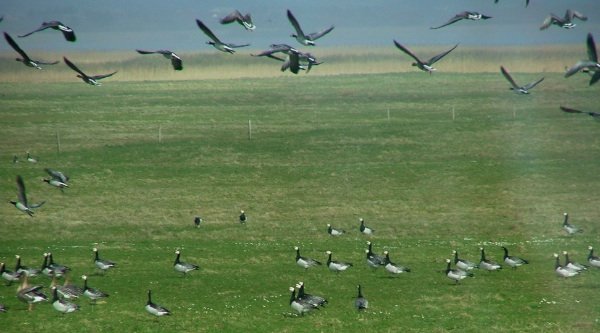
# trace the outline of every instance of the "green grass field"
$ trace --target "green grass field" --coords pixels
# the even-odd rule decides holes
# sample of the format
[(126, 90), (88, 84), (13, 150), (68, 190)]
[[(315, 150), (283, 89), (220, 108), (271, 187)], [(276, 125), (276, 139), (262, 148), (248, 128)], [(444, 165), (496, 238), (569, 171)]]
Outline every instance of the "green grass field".
[[(527, 96), (514, 95), (498, 71), (486, 73), (442, 72), (429, 74), (408, 70), (405, 60), (396, 73), (319, 75), (320, 66), (308, 75), (272, 74), (268, 77), (169, 81), (125, 81), (106, 79), (102, 87), (91, 87), (75, 80), (54, 83), (0, 82), (2, 130), (0, 134), (0, 192), (5, 201), (16, 199), (15, 175), (24, 176), (30, 202), (47, 201), (31, 219), (7, 203), (0, 206), (0, 258), (12, 271), (17, 253), (27, 266), (41, 266), (43, 252), (52, 251), (55, 260), (72, 268), (71, 280), (82, 286), (81, 274), (89, 274), (89, 284), (110, 294), (105, 303), (93, 306), (81, 298), (79, 312), (62, 316), (48, 303), (38, 304), (31, 314), (15, 296), (17, 285), (0, 286), (0, 301), (10, 309), (0, 316), (0, 325), (8, 332), (47, 331), (94, 332), (196, 332), (201, 331), (244, 332), (451, 332), (592, 332), (600, 330), (600, 269), (592, 270), (567, 281), (556, 276), (552, 254), (567, 250), (575, 261), (586, 262), (588, 244), (600, 249), (598, 204), (600, 147), (599, 124), (589, 116), (562, 113), (559, 104), (598, 112), (598, 86), (588, 87), (585, 75), (563, 79), (561, 69), (545, 74), (512, 71), (517, 82), (527, 83), (543, 75), (547, 78)], [(455, 248), (465, 258), (478, 262), (480, 245), (491, 259), (502, 261), (502, 245), (531, 262), (527, 266), (490, 273), (481, 271), (457, 285), (444, 276), (445, 261)], [(304, 280), (307, 292), (328, 297), (328, 306), (299, 318), (290, 309), (288, 287)], [(368, 239), (378, 254), (388, 249), (392, 260), (411, 267), (412, 272), (391, 279), (384, 270), (370, 271), (363, 256)], [(294, 263), (294, 246), (300, 246), (303, 255), (326, 261), (325, 250), (334, 251), (334, 259), (354, 262), (354, 267), (338, 275), (322, 267), (305, 271)], [(71, 176), (71, 187), (63, 194), (42, 181), (45, 166), (61, 170)], [(102, 257), (118, 262), (119, 267), (103, 276), (94, 274), (92, 247), (98, 246)], [(201, 265), (201, 269), (183, 278), (172, 269), (175, 249), (181, 249), (183, 260)], [(170, 309), (174, 315), (156, 319), (144, 310), (147, 289), (152, 289), (154, 301)], [(583, 233), (567, 237), (561, 228), (563, 212), (570, 212), (571, 222), (584, 228)], [(359, 282), (371, 308), (360, 314), (352, 307)], [(369, 238), (358, 233), (360, 216), (377, 232)], [(326, 223), (347, 230), (347, 235), (333, 239), (326, 232)], [(237, 222), (240, 208), (247, 212), (250, 221), (244, 227)], [(40, 160), (36, 165), (24, 161), (27, 150)], [(30, 282), (45, 285), (48, 294), (49, 279), (39, 276)], [(205, 220), (199, 229), (193, 227), (193, 218), (198, 214)], [(23, 67), (26, 76), (36, 72)], [(22, 161), (12, 164), (15, 153)]]

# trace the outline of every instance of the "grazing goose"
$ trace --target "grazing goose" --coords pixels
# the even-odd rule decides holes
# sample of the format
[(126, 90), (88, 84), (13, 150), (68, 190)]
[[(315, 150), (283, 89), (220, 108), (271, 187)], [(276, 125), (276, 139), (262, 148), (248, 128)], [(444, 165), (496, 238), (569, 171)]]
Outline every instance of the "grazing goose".
[(335, 272), (339, 274), (339, 272), (347, 270), (348, 268), (353, 266), (353, 264), (348, 262), (336, 261), (332, 260), (332, 252), (330, 251), (325, 251), (328, 256), (327, 265), (330, 270)]
[(241, 224), (245, 224), (247, 221), (247, 217), (243, 209), (242, 211), (241, 209), (239, 217), (239, 221)]
[(234, 10), (233, 12), (224, 17), (220, 19), (220, 23), (223, 24), (227, 24), (231, 23), (236, 22), (243, 26), (246, 30), (251, 31), (255, 30), (256, 26), (253, 24), (252, 19), (250, 13), (248, 13), (244, 15), (238, 10)]
[(76, 41), (76, 37), (74, 31), (69, 27), (58, 21), (51, 21), (47, 22), (43, 22), (37, 29), (23, 35), (19, 35), (20, 38), (26, 37), (34, 33), (50, 28), (54, 30), (61, 31), (64, 37), (67, 41), (74, 42)]
[(176, 258), (173, 266), (175, 271), (182, 273), (184, 277), (185, 276), (186, 276), (188, 272), (195, 270), (199, 270), (201, 268), (197, 265), (180, 261), (180, 254), (181, 254), (179, 250), (176, 250), (175, 255), (176, 253)]
[(372, 250), (372, 243), (369, 241), (367, 241), (368, 249), (365, 250), (367, 263), (370, 267), (376, 269), (382, 266), (386, 266), (387, 262), (386, 261), (386, 257), (379, 255), (375, 254)]
[(164, 307), (161, 306), (152, 302), (151, 297), (151, 290), (148, 290), (148, 298), (147, 302), (145, 306), (146, 311), (155, 316), (160, 317), (166, 315), (171, 315), (171, 311), (170, 311)]
[(504, 254), (503, 258), (504, 262), (505, 263), (514, 269), (525, 264), (526, 264), (530, 263), (526, 260), (515, 256), (509, 256), (507, 248), (503, 246)]
[(15, 60), (21, 62), (29, 67), (32, 67), (38, 69), (42, 69), (41, 65), (54, 65), (58, 63), (58, 61), (52, 62), (45, 62), (31, 59), (19, 46), (12, 38), (8, 33), (4, 32), (4, 36), (9, 45), (22, 57)]
[(563, 251), (563, 255), (565, 256), (565, 263), (564, 267), (565, 267), (568, 269), (580, 272), (586, 270), (587, 270), (587, 266), (585, 265), (580, 264), (576, 262), (571, 261), (570, 259), (567, 251)]
[(221, 42), (208, 27), (200, 20), (196, 19), (197, 26), (212, 40), (205, 43), (211, 45), (220, 51), (225, 52), (232, 54), (235, 53), (234, 48), (238, 48), (248, 46), (251, 44), (245, 44), (239, 45)]
[(591, 266), (595, 267), (600, 268), (600, 257), (595, 256), (593, 253), (593, 248), (592, 246), (588, 246), (589, 251), (588, 258), (588, 262)]
[(288, 8), (287, 13), (288, 19), (294, 28), (296, 33), (291, 35), (291, 37), (294, 37), (300, 44), (308, 46), (315, 46), (315, 41), (330, 32), (334, 29), (333, 25), (321, 31), (309, 34), (305, 34), (302, 30), (297, 20)]
[(552, 25), (556, 25), (563, 28), (568, 29), (572, 29), (577, 25), (573, 21), (574, 18), (577, 18), (583, 21), (587, 21), (587, 17), (579, 12), (569, 9), (567, 9), (563, 18), (559, 17), (555, 14), (551, 14), (546, 17), (539, 29), (544, 30)]
[(480, 248), (481, 254), (481, 259), (478, 267), (489, 271), (494, 271), (502, 269), (501, 265), (491, 260), (487, 259), (486, 258), (484, 248)]
[(510, 84), (511, 85), (510, 90), (513, 90), (515, 93), (520, 94), (529, 94), (529, 90), (533, 88), (538, 84), (544, 80), (544, 77), (534, 82), (529, 83), (523, 86), (518, 86), (512, 77), (506, 69), (502, 66), (500, 66), (501, 71), (503, 75)]
[(76, 311), (79, 310), (79, 305), (76, 304), (63, 299), (59, 299), (57, 291), (57, 287), (52, 287), (53, 297), (51, 302), (53, 306), (54, 309), (62, 313), (63, 315), (67, 313), (71, 313)]
[(389, 257), (389, 253), (388, 251), (384, 251), (385, 257), (385, 269), (392, 274), (399, 274), (412, 271), (408, 267), (396, 264), (391, 261)]
[(295, 294), (295, 288), (293, 287), (289, 287), (289, 290), (291, 293), (289, 304), (290, 304), (291, 308), (298, 312), (298, 314), (302, 315), (303, 317), (304, 313), (305, 313), (310, 311), (314, 309), (319, 309), (319, 307), (306, 301), (297, 298)]
[(345, 232), (345, 230), (341, 229), (336, 229), (331, 226), (331, 224), (327, 224), (327, 231), (330, 236), (340, 236), (344, 234)]
[(33, 277), (38, 275), (41, 271), (40, 269), (28, 267), (21, 264), (21, 258), (19, 255), (15, 255), (16, 259), (16, 264), (15, 271), (20, 274), (23, 274), (29, 277)]
[(51, 179), (55, 179), (63, 183), (67, 184), (69, 180), (69, 177), (62, 172), (60, 171), (48, 168), (45, 168), (44, 171), (45, 171), (53, 178)]
[(304, 301), (305, 301), (316, 306), (324, 306), (329, 302), (325, 298), (320, 296), (308, 294), (309, 293), (305, 293), (305, 290), (304, 283), (299, 281), (296, 287), (298, 290), (297, 299)]
[(99, 75), (89, 76), (82, 71), (74, 64), (68, 59), (65, 57), (63, 57), (64, 62), (73, 70), (78, 73), (77, 77), (81, 78), (85, 83), (95, 86), (100, 86), (101, 82), (98, 81), (100, 80), (109, 77), (117, 73), (117, 71), (107, 74), (103, 74)]
[(39, 285), (31, 286), (28, 283), (28, 275), (23, 275), (21, 284), (17, 291), (17, 298), (21, 301), (28, 304), (28, 311), (32, 311), (34, 304), (44, 301), (48, 301), (48, 297), (42, 292), (43, 286)]
[(446, 276), (452, 280), (454, 280), (456, 284), (458, 284), (460, 280), (464, 279), (468, 277), (472, 277), (473, 273), (465, 271), (462, 270), (457, 268), (453, 269), (451, 267), (451, 261), (450, 259), (446, 259), (447, 266), (445, 272)]
[(26, 160), (29, 162), (34, 164), (38, 162), (36, 158), (33, 157), (30, 153), (31, 152), (27, 152), (27, 155)]
[(555, 273), (560, 277), (567, 278), (575, 276), (579, 274), (579, 272), (577, 271), (572, 270), (560, 265), (559, 259), (559, 255), (555, 253), (554, 252), (555, 262)]
[(95, 266), (104, 274), (107, 270), (111, 268), (115, 268), (117, 264), (114, 262), (109, 260), (103, 259), (100, 258), (98, 249), (97, 248), (93, 248), (93, 252), (95, 253), (94, 262)]
[(600, 64), (599, 62), (594, 39), (591, 33), (588, 33), (586, 41), (587, 49), (588, 59), (579, 61), (573, 66), (568, 69), (565, 74), (565, 77), (569, 77), (576, 73), (580, 71), (588, 71), (592, 76), (589, 83), (590, 86), (597, 82), (600, 78)]
[(308, 268), (316, 266), (321, 265), (321, 262), (311, 258), (300, 256), (300, 251), (298, 246), (293, 247), (296, 251), (296, 260), (295, 258), (297, 265), (298, 265), (303, 268), (308, 269)]
[(3, 279), (7, 281), (7, 285), (11, 285), (14, 282), (18, 282), (22, 274), (18, 272), (14, 271), (7, 270), (5, 264), (6, 263), (0, 263), (0, 275), (1, 275)]
[(16, 207), (16, 208), (32, 217), (34, 213), (33, 209), (41, 207), (45, 202), (45, 200), (37, 204), (31, 205), (28, 204), (26, 193), (25, 186), (23, 179), (20, 175), (17, 175), (16, 180), (18, 192), (18, 202), (13, 200), (9, 202)]
[(369, 306), (368, 300), (363, 296), (362, 291), (362, 289), (360, 283), (357, 287), (358, 291), (358, 294), (354, 302), (354, 305), (357, 310), (359, 310), (359, 311), (368, 309), (368, 304)]
[(360, 224), (359, 231), (364, 234), (368, 235), (372, 235), (375, 231), (375, 230), (371, 228), (366, 226), (363, 218), (360, 218), (359, 220)]
[(564, 216), (563, 224), (562, 228), (567, 232), (567, 234), (571, 235), (576, 233), (583, 232), (583, 230), (576, 226), (569, 223), (568, 221), (569, 215), (565, 211)]
[(432, 72), (436, 70), (433, 66), (434, 62), (435, 63), (441, 59), (456, 48), (458, 44), (446, 51), (434, 56), (428, 60), (424, 61), (420, 59), (415, 55), (407, 48), (399, 43), (395, 39), (393, 44), (402, 51), (408, 55), (416, 61), (412, 63), (412, 66), (415, 66), (422, 70), (431, 74)]
[(87, 276), (83, 274), (82, 279), (84, 280), (83, 295), (89, 298), (92, 302), (92, 304), (96, 304), (96, 300), (104, 298), (109, 297), (109, 295), (98, 289), (89, 287), (87, 281)]
[[(525, 2), (525, 6), (526, 8), (529, 4), (530, 0), (526, 0)], [(495, 0), (494, 3), (498, 3), (499, 1), (500, 0)]]
[(183, 69), (182, 62), (181, 58), (178, 55), (173, 52), (169, 50), (148, 51), (136, 49), (137, 53), (145, 55), (146, 54), (159, 54), (163, 55), (166, 59), (170, 59), (172, 66), (174, 70), (181, 70)]
[(194, 219), (194, 223), (197, 229), (198, 227), (199, 229), (201, 222), (202, 224), (202, 218), (198, 216), (197, 215)]
[(455, 266), (462, 270), (469, 271), (475, 269), (473, 268), (478, 268), (477, 264), (466, 259), (460, 258), (458, 256), (458, 252), (455, 250), (452, 251)]
[(465, 11), (464, 11), (457, 14), (448, 21), (445, 23), (439, 26), (435, 27), (431, 27), (430, 29), (438, 29), (452, 24), (457, 22), (461, 20), (484, 20), (492, 18), (491, 16), (484, 15), (477, 12)]
[(596, 120), (600, 120), (600, 113), (598, 112), (592, 112), (582, 111), (578, 110), (563, 106), (560, 106), (560, 109), (565, 112), (570, 113), (578, 113), (587, 114), (591, 116)]

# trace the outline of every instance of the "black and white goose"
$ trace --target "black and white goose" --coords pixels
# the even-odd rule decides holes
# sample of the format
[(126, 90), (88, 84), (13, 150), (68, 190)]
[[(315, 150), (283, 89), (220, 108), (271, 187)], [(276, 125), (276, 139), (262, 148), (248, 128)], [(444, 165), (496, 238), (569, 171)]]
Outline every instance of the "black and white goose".
[(555, 262), (555, 273), (560, 277), (567, 278), (575, 276), (579, 274), (579, 272), (574, 270), (569, 269), (561, 265), (560, 264), (559, 259), (559, 255), (555, 253), (554, 252)]
[(582, 60), (566, 70), (565, 77), (569, 77), (576, 73), (582, 71), (586, 71), (591, 74), (591, 78), (589, 84), (590, 86), (600, 80), (600, 64), (597, 53), (594, 39), (592, 34), (588, 33), (586, 41), (588, 59)]
[(576, 18), (583, 21), (587, 21), (587, 17), (581, 13), (575, 10), (567, 9), (563, 18), (559, 17), (556, 15), (551, 13), (550, 15), (546, 17), (539, 29), (544, 30), (552, 25), (556, 25), (562, 28), (571, 29), (577, 25), (572, 21)]
[[(6, 305), (2, 304), (0, 304), (0, 313), (6, 313), (8, 308)], [(3, 18), (0, 18), (0, 23), (2, 19)]]
[(294, 309), (299, 314), (303, 316), (306, 313), (310, 311), (315, 309), (319, 309), (319, 307), (306, 301), (297, 298), (295, 292), (295, 288), (293, 287), (289, 287), (289, 291), (291, 292), (289, 303), (292, 309)]
[(55, 274), (54, 270), (48, 266), (48, 254), (46, 253), (43, 254), (44, 260), (43, 258), (43, 263), (40, 270), (41, 270), (42, 274), (43, 274), (48, 277), (52, 278)]
[(586, 114), (593, 117), (593, 119), (598, 120), (600, 121), (600, 112), (583, 111), (571, 108), (570, 107), (560, 106), (560, 109), (565, 112), (567, 113)]
[(316, 295), (305, 293), (305, 290), (304, 283), (299, 281), (296, 286), (297, 290), (298, 288), (297, 299), (304, 301), (305, 301), (316, 306), (324, 306), (329, 302), (324, 297)]
[(405, 266), (394, 263), (390, 260), (388, 251), (384, 251), (385, 257), (385, 269), (390, 273), (396, 275), (412, 271), (410, 269), (410, 268)]
[(294, 248), (296, 252), (296, 259), (295, 257), (296, 264), (303, 268), (308, 269), (308, 268), (317, 266), (321, 265), (321, 262), (311, 258), (301, 256), (300, 254), (300, 250), (298, 246), (295, 246)]
[(485, 15), (477, 12), (468, 11), (464, 11), (457, 14), (445, 23), (439, 26), (435, 27), (431, 27), (430, 29), (438, 29), (452, 24), (462, 20), (472, 20), (476, 21), (480, 20), (484, 20), (492, 18), (493, 17)]
[(589, 264), (594, 267), (599, 268), (600, 268), (600, 257), (594, 255), (592, 246), (588, 246), (589, 253), (587, 259)]
[(245, 224), (247, 221), (247, 217), (244, 210), (240, 210), (239, 221), (241, 224)]
[(176, 257), (173, 266), (176, 271), (181, 273), (185, 276), (188, 272), (196, 270), (198, 270), (201, 268), (197, 265), (193, 264), (184, 262), (180, 260), (181, 251), (177, 250), (176, 249), (175, 255), (176, 253)]
[(149, 54), (160, 54), (167, 59), (169, 59), (174, 70), (178, 70), (179, 71), (183, 69), (182, 63), (182, 59), (176, 54), (173, 52), (169, 50), (146, 51), (145, 50), (136, 49), (136, 51), (140, 54), (144, 55)]
[(530, 263), (526, 260), (522, 258), (515, 256), (511, 256), (508, 254), (508, 250), (507, 248), (503, 246), (504, 253), (503, 258), (504, 263), (513, 268), (514, 269), (525, 264), (529, 264)]
[(196, 216), (194, 219), (194, 225), (197, 227), (195, 228), (199, 228), (202, 222), (202, 218), (200, 216)]
[(353, 266), (353, 264), (348, 262), (338, 261), (332, 260), (332, 252), (330, 251), (326, 251), (327, 256), (328, 254), (327, 264), (328, 268), (332, 271), (338, 273), (342, 271), (344, 271)]
[(17, 175), (16, 180), (18, 193), (17, 194), (18, 200), (16, 201), (13, 200), (9, 202), (14, 205), (18, 209), (32, 217), (34, 213), (33, 209), (41, 207), (45, 202), (45, 200), (37, 204), (29, 205), (26, 194), (25, 184), (23, 178), (19, 175)]
[(46, 62), (38, 60), (34, 60), (29, 57), (19, 46), (14, 40), (8, 33), (4, 32), (5, 39), (8, 43), (22, 58), (16, 58), (16, 61), (22, 62), (24, 65), (38, 69), (42, 69), (41, 65), (54, 65), (58, 63), (58, 61), (52, 62)]
[(162, 306), (152, 302), (151, 295), (151, 290), (148, 290), (147, 295), (147, 301), (145, 307), (146, 311), (151, 314), (155, 316), (160, 317), (166, 315), (171, 315), (171, 311), (170, 311), (166, 308)]
[(99, 254), (99, 250), (97, 248), (93, 248), (93, 252), (95, 253), (94, 258), (94, 263), (96, 268), (100, 270), (103, 274), (108, 270), (112, 268), (114, 268), (118, 265), (115, 262), (108, 260), (100, 258)]
[(354, 302), (354, 305), (357, 310), (360, 311), (368, 309), (369, 303), (367, 299), (363, 296), (362, 292), (362, 288), (360, 284), (357, 286), (358, 294)]
[(462, 280), (468, 277), (472, 277), (473, 273), (461, 270), (461, 269), (456, 268), (452, 269), (451, 266), (451, 261), (450, 259), (446, 259), (447, 266), (444, 272), (445, 272), (446, 276), (452, 280), (454, 280), (457, 285), (461, 280)]
[(54, 179), (56, 179), (63, 183), (67, 184), (70, 178), (67, 175), (60, 171), (48, 168), (45, 168), (44, 171)]
[(412, 63), (412, 66), (415, 66), (422, 70), (431, 74), (432, 72), (436, 70), (433, 66), (434, 64), (455, 49), (459, 45), (457, 44), (450, 49), (439, 54), (434, 56), (428, 60), (424, 61), (419, 58), (407, 48), (395, 40), (394, 39), (394, 43), (396, 47), (408, 55), (416, 61)]
[(565, 256), (565, 263), (564, 268), (565, 266), (568, 270), (569, 269), (580, 272), (583, 271), (587, 270), (587, 266), (570, 260), (569, 255), (567, 251), (563, 251), (563, 255)]
[(463, 258), (459, 258), (457, 250), (453, 250), (452, 253), (454, 259), (453, 260), (456, 267), (462, 270), (467, 271), (473, 270), (474, 268), (478, 268), (478, 265), (475, 263)]
[(56, 275), (52, 277), (51, 287), (56, 287), (58, 295), (62, 299), (71, 300), (75, 300), (79, 298), (83, 293), (83, 289), (80, 287), (75, 285), (70, 282), (70, 276), (65, 273), (65, 280), (63, 285), (57, 285), (57, 277)]
[(42, 180), (50, 185), (59, 189), (64, 193), (64, 189), (69, 187), (68, 184), (63, 182), (58, 179), (54, 178), (50, 178), (48, 179), (46, 178), (42, 179)]
[(253, 24), (252, 19), (250, 13), (244, 14), (246, 15), (242, 14), (239, 10), (234, 10), (234, 11), (224, 17), (220, 19), (220, 23), (223, 24), (229, 24), (235, 22), (236, 22), (243, 26), (246, 30), (251, 31), (255, 30), (256, 26)]
[(375, 230), (371, 228), (366, 226), (363, 218), (360, 218), (359, 221), (360, 222), (359, 231), (364, 234), (368, 235), (372, 235), (375, 231)]
[(54, 272), (54, 276), (59, 277), (64, 276), (67, 272), (71, 271), (71, 268), (67, 266), (54, 262), (52, 253), (48, 252), (47, 254), (48, 258), (48, 265)]
[(332, 226), (331, 224), (327, 224), (327, 231), (330, 236), (335, 236), (335, 237), (343, 235), (345, 232), (345, 230), (341, 229), (337, 229), (333, 227)]
[(67, 41), (74, 42), (76, 41), (76, 37), (74, 31), (69, 27), (58, 21), (51, 21), (47, 22), (43, 22), (39, 27), (32, 31), (23, 35), (19, 35), (20, 38), (26, 37), (34, 33), (50, 28), (54, 30), (61, 31), (64, 37)]
[(21, 262), (21, 258), (19, 255), (15, 255), (16, 259), (16, 264), (15, 271), (18, 273), (23, 274), (29, 277), (33, 277), (38, 275), (39, 273), (40, 275), (41, 270), (36, 268), (24, 266)]
[(7, 285), (11, 285), (13, 282), (17, 282), (19, 281), (22, 274), (18, 272), (14, 271), (7, 270), (6, 267), (5, 263), (0, 263), (0, 274), (5, 281), (7, 281)]
[(504, 66), (500, 66), (501, 72), (506, 79), (510, 84), (511, 85), (510, 90), (513, 90), (515, 93), (520, 94), (529, 94), (529, 90), (533, 88), (537, 85), (544, 80), (544, 77), (536, 81), (527, 84), (523, 86), (518, 86), (510, 74), (505, 68)]
[(81, 70), (73, 63), (68, 59), (66, 57), (62, 57), (66, 65), (79, 74), (76, 76), (81, 79), (86, 83), (95, 86), (100, 86), (101, 84), (100, 80), (111, 76), (117, 73), (117, 71), (107, 74), (96, 75), (90, 76), (86, 74)]
[(28, 311), (32, 311), (34, 304), (49, 300), (48, 297), (42, 292), (43, 286), (39, 285), (30, 286), (28, 283), (28, 276), (23, 275), (21, 284), (17, 291), (17, 298), (21, 301), (28, 304)]
[(197, 26), (212, 40), (205, 43), (211, 45), (220, 51), (225, 52), (232, 54), (235, 53), (235, 48), (245, 47), (251, 44), (243, 44), (239, 45), (228, 43), (224, 43), (218, 38), (214, 34), (202, 21), (196, 19)]
[(314, 46), (316, 40), (322, 37), (330, 32), (334, 29), (333, 25), (325, 29), (318, 32), (313, 33), (305, 34), (297, 20), (288, 8), (287, 13), (288, 19), (292, 25), (296, 33), (291, 35), (291, 37), (294, 37), (300, 44), (308, 46)]
[(108, 297), (110, 296), (106, 293), (98, 289), (94, 288), (88, 286), (87, 276), (83, 274), (82, 278), (84, 282), (83, 293), (83, 295), (87, 297), (91, 300), (92, 304), (95, 304), (97, 300)]
[(496, 271), (502, 269), (502, 266), (498, 263), (494, 261), (487, 259), (486, 257), (484, 248), (480, 248), (481, 254), (481, 259), (479, 264), (479, 268), (484, 269), (488, 271)]
[(386, 266), (386, 257), (384, 256), (379, 255), (375, 254), (372, 250), (372, 243), (369, 241), (367, 241), (368, 249), (365, 250), (367, 264), (372, 268), (376, 269), (383, 266)]
[(571, 235), (582, 232), (584, 231), (580, 228), (576, 226), (569, 223), (569, 216), (565, 211), (564, 216), (562, 228), (567, 232), (567, 234)]
[(51, 302), (54, 309), (62, 313), (63, 315), (67, 313), (71, 313), (76, 311), (80, 309), (79, 305), (75, 303), (68, 301), (64, 299), (60, 299), (58, 296), (57, 287), (52, 287), (52, 291), (53, 295)]

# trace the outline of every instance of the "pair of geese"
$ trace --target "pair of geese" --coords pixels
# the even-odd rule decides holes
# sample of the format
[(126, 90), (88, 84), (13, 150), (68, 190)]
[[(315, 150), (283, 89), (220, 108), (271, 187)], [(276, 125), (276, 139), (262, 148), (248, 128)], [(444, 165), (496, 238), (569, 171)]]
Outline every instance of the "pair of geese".
[[(45, 202), (45, 201), (35, 204), (29, 204), (26, 193), (25, 184), (21, 175), (17, 175), (16, 179), (17, 189), (17, 200), (11, 200), (10, 203), (14, 205), (17, 209), (31, 216), (35, 215), (33, 209), (41, 207)], [(47, 178), (41, 179), (50, 185), (58, 188), (62, 191), (68, 187), (68, 183), (69, 177), (64, 174), (63, 172), (48, 168), (43, 169), (49, 174), (51, 178)]]
[[(299, 282), (295, 287), (289, 287), (289, 291), (291, 292), (289, 303), (292, 309), (298, 312), (302, 316), (306, 313), (324, 306), (328, 301), (323, 297), (316, 295), (307, 294), (304, 289), (304, 282)], [(357, 287), (358, 294), (354, 301), (355, 308), (360, 311), (368, 309), (369, 303), (362, 293), (362, 288), (360, 284)], [(297, 288), (299, 293), (294, 292)]]

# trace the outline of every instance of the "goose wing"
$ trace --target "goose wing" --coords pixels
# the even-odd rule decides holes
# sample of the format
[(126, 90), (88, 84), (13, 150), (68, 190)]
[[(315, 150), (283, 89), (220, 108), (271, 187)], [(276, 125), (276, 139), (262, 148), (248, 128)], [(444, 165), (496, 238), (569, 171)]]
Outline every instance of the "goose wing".
[(550, 15), (546, 17), (542, 24), (539, 28), (540, 30), (544, 30), (551, 26), (553, 23), (562, 21), (562, 19), (553, 14), (550, 14)]
[(315, 40), (327, 34), (333, 30), (334, 28), (333, 24), (332, 26), (321, 31), (314, 33), (309, 33), (311, 34), (307, 35), (307, 38), (314, 41)]
[(589, 84), (590, 86), (599, 81), (600, 79), (600, 71), (596, 71), (590, 80)]
[(588, 17), (579, 12), (574, 10), (568, 9), (567, 10), (565, 16), (570, 22), (571, 20), (572, 22), (573, 18), (577, 18), (583, 21), (586, 21)]
[(461, 20), (466, 18), (468, 14), (469, 13), (465, 11), (457, 14), (445, 23), (439, 26), (435, 27), (430, 27), (430, 29), (438, 29), (454, 23)]
[(85, 73), (80, 70), (76, 65), (71, 62), (68, 58), (64, 57), (63, 58), (64, 62), (73, 70), (75, 71), (84, 77), (88, 77)]
[(455, 46), (448, 50), (435, 56), (430, 59), (429, 59), (428, 63), (429, 65), (433, 65), (433, 64), (441, 59), (456, 48), (458, 45), (457, 43)]
[(297, 75), (300, 69), (299, 56), (298, 52), (291, 51), (289, 55), (289, 67), (291, 72)]
[(588, 60), (593, 61), (593, 62), (598, 63), (598, 57), (597, 53), (594, 39), (592, 34), (588, 33), (586, 41), (587, 45)]
[(570, 113), (584, 113), (584, 111), (582, 111), (578, 110), (563, 106), (560, 106), (560, 109), (565, 112)]
[(48, 168), (43, 169), (54, 179), (60, 180), (61, 182), (66, 183), (68, 182), (69, 178), (68, 176), (67, 176), (63, 173), (59, 171)]
[(589, 67), (595, 66), (597, 62), (587, 60), (583, 60), (578, 62), (567, 70), (565, 74), (565, 77), (569, 77), (583, 69)]
[(9, 45), (18, 53), (20, 54), (22, 58), (26, 61), (30, 59), (28, 55), (20, 48), (14, 40), (8, 33), (4, 32), (4, 36)]
[(138, 52), (140, 54), (154, 54), (159, 52), (157, 51), (148, 51), (137, 49), (136, 48), (136, 52)]
[(26, 194), (25, 187), (23, 179), (19, 174), (16, 178), (17, 187), (18, 193), (18, 198), (21, 203), (26, 207), (30, 207), (28, 205)]
[(408, 49), (401, 44), (394, 40), (394, 44), (397, 45), (395, 46), (405, 53), (411, 57), (417, 62), (420, 64), (423, 64), (423, 62), (415, 55)]
[(201, 21), (197, 19), (196, 18), (196, 22), (199, 28), (211, 39), (216, 43), (221, 44), (223, 44), (222, 43), (207, 26)]
[(170, 54), (170, 58), (172, 66), (173, 66), (174, 70), (181, 70), (183, 69), (182, 60), (178, 55), (172, 52)]
[(290, 10), (288, 8), (287, 13), (287, 15), (288, 19), (296, 31), (296, 34), (301, 37), (305, 37), (305, 35), (302, 30), (298, 22)]
[(245, 47), (250, 45), (249, 43), (243, 44), (232, 44), (228, 43), (227, 45), (232, 48), (236, 48)]
[(238, 21), (238, 20), (243, 21), (244, 18), (242, 14), (237, 10), (236, 10), (231, 13), (220, 19), (220, 23), (223, 24), (227, 24)]
[(524, 86), (525, 90), (527, 90), (531, 89), (544, 80), (544, 77), (542, 77), (542, 78), (534, 82), (529, 83)]
[(117, 73), (117, 71), (115, 71), (113, 72), (108, 74), (104, 74), (91, 76), (92, 79), (97, 80), (98, 80), (109, 77)]
[(514, 89), (518, 89), (520, 88), (515, 82), (511, 76), (506, 69), (502, 66), (500, 67), (503, 75), (509, 82)]
[(39, 27), (32, 31), (22, 35), (19, 35), (20, 38), (26, 37), (32, 34), (46, 29), (51, 27), (56, 26), (55, 22), (43, 22)]

